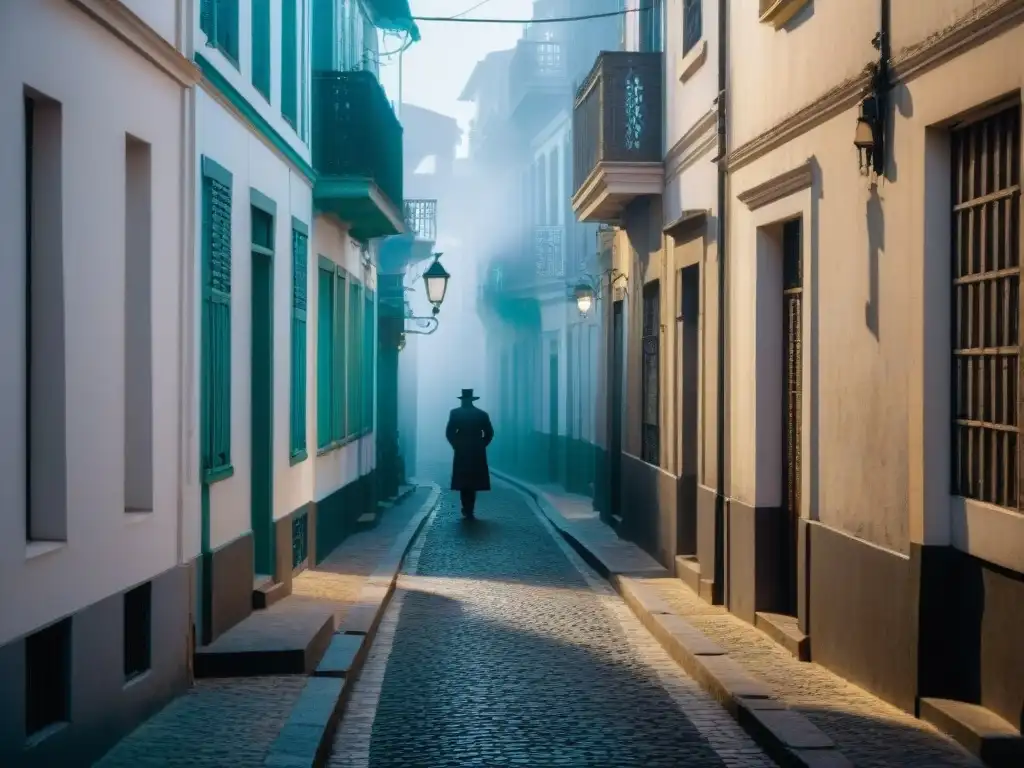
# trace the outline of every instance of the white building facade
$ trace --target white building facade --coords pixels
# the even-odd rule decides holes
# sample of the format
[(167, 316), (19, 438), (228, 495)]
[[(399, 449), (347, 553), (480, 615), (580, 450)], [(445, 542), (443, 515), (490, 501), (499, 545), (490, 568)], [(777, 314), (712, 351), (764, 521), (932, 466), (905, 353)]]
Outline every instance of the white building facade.
[(0, 215), (8, 237), (0, 311), (0, 423), (4, 438), (0, 470), (6, 512), (0, 523), (0, 764), (56, 765), (97, 756), (118, 736), (187, 686), (193, 526), (183, 488), (188, 389), (180, 374), (187, 352), (185, 296), (189, 272), (191, 87), (200, 75), (189, 59), (189, 3), (97, 0), (42, 0), (1, 6), (0, 129), (8, 140), (0, 160), (0, 189), (7, 204)]
[[(351, 100), (383, 95), (375, 76), (376, 32), (352, 0), (256, 0), (201, 0), (195, 20), (196, 58), (204, 76), (196, 93), (196, 163), (195, 360), (197, 489), (200, 498), (196, 627), (196, 644), (210, 644), (257, 609), (291, 593), (293, 574), (322, 560), (345, 536), (359, 516), (375, 509), (373, 407), (375, 376), (376, 270), (368, 241), (401, 228), (400, 201), (380, 203), (387, 211), (368, 224), (344, 205), (373, 195), (373, 189), (353, 193), (347, 179), (332, 167), (315, 167), (318, 159), (326, 163), (344, 131), (336, 125), (314, 125), (315, 99), (332, 99), (354, 81), (360, 89)], [(333, 113), (325, 103), (320, 114)]]

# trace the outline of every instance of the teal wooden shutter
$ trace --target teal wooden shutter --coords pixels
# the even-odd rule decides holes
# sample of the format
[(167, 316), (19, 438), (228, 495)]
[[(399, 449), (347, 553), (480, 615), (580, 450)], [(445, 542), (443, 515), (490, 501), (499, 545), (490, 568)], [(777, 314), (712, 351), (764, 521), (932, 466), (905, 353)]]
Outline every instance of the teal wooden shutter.
[(358, 434), (361, 429), (360, 420), (360, 377), (361, 365), (359, 329), (359, 317), (362, 307), (359, 292), (359, 286), (355, 281), (351, 281), (349, 288), (348, 322), (349, 342), (349, 355), (351, 362), (348, 369), (347, 383), (348, 389), (347, 405), (348, 421), (348, 435)]
[(306, 402), (307, 398), (306, 375), (307, 349), (307, 286), (308, 264), (308, 236), (294, 228), (292, 232), (293, 280), (292, 308), (291, 389), (291, 404), (290, 455), (292, 459), (306, 456)]
[(347, 382), (346, 373), (347, 361), (345, 313), (347, 295), (346, 290), (346, 278), (338, 271), (335, 286), (334, 321), (334, 354), (333, 419), (334, 435), (336, 440), (340, 440), (347, 436), (346, 409)]
[(328, 446), (334, 438), (332, 426), (333, 422), (334, 342), (334, 309), (335, 273), (333, 269), (328, 270), (321, 267), (318, 271), (318, 318), (317, 353), (317, 442), (319, 449)]
[(230, 472), (231, 386), (231, 223), (232, 195), (230, 174), (217, 166), (203, 177), (203, 295), (202, 318), (202, 414), (201, 436), (202, 464), (205, 482), (211, 482)]
[(252, 82), (254, 86), (265, 98), (270, 99), (271, 78), (270, 53), (270, 0), (252, 0)]
[(200, 7), (200, 28), (211, 42), (215, 42), (214, 5), (216, 0), (201, 0)]
[(282, 94), (281, 99), (281, 114), (295, 129), (297, 126), (298, 105), (297, 90), (298, 72), (297, 49), (297, 0), (282, 0), (281, 81)]
[(371, 431), (373, 427), (374, 381), (374, 372), (376, 355), (374, 345), (375, 331), (374, 304), (374, 292), (367, 290), (365, 294), (364, 305), (364, 329), (363, 333), (364, 345), (364, 393), (363, 397), (364, 407), (364, 427)]
[(239, 0), (215, 0), (216, 16), (215, 26), (217, 43), (224, 54), (237, 64), (239, 59), (239, 17), (238, 8)]

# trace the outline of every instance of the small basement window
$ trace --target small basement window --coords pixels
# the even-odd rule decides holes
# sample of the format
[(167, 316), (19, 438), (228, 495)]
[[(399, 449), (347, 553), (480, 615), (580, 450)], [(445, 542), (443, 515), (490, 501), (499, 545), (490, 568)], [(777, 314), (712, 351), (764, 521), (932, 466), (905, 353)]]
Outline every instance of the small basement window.
[(70, 721), (71, 631), (71, 618), (69, 617), (36, 632), (25, 639), (25, 731), (28, 738), (38, 737), (52, 727)]
[(126, 682), (148, 671), (151, 667), (151, 620), (152, 582), (146, 582), (124, 594), (124, 625), (123, 648), (124, 671)]

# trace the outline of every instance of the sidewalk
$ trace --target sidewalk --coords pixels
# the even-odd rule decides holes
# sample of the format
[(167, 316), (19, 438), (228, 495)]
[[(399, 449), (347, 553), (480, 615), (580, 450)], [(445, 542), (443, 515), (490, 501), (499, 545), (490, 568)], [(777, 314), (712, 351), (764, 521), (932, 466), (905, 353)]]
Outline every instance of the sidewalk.
[(587, 498), (569, 494), (555, 486), (531, 486), (512, 477), (507, 480), (535, 498), (546, 517), (581, 554), (610, 581), (656, 638), (686, 671), (708, 689), (782, 765), (876, 768), (974, 768), (982, 764), (934, 727), (892, 706), (812, 662), (802, 662), (756, 628), (730, 614), (722, 607), (708, 604), (635, 545), (621, 539), (601, 521)]
[[(439, 495), (437, 485), (421, 485), (394, 507), (379, 512), (379, 522), (374, 528), (351, 535), (314, 570), (303, 571), (293, 582), (293, 594), (281, 600), (281, 617), (287, 617), (289, 600), (304, 610), (312, 603), (334, 613), (337, 632), (322, 664), (328, 664), (337, 643), (347, 648), (355, 644), (340, 670), (334, 664), (324, 677), (285, 675), (201, 679), (187, 692), (137, 728), (95, 764), (99, 768), (247, 768), (272, 764), (299, 766), (313, 761), (302, 762), (310, 750), (316, 751), (336, 721), (346, 674), (355, 673), (387, 601), (402, 558)], [(277, 758), (277, 753), (287, 753), (287, 758)]]

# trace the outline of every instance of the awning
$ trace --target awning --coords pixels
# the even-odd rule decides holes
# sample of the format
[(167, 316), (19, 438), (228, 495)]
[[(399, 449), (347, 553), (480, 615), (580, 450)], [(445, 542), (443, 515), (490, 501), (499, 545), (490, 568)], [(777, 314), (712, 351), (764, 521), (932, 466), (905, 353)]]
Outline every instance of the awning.
[(361, 0), (365, 13), (373, 25), (382, 30), (408, 33), (414, 42), (420, 40), (420, 34), (417, 26), (412, 18), (408, 0)]

